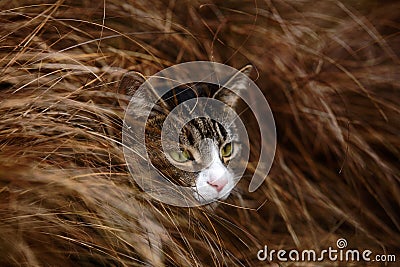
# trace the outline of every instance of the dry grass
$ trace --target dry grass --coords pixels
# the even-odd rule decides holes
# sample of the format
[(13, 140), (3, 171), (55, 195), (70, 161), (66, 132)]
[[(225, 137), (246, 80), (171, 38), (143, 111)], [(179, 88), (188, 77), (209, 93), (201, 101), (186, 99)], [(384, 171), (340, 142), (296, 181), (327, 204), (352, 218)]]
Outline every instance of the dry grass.
[[(60, 1), (1, 1), (0, 6), (0, 265), (85, 265), (140, 266), (144, 265), (211, 266), (259, 266), (255, 253), (266, 244), (272, 248), (319, 249), (334, 245), (339, 236), (346, 238), (352, 248), (370, 249), (377, 253), (399, 254), (400, 240), (400, 163), (400, 95), (399, 32), (400, 4), (395, 1), (319, 1), (212, 1)], [(277, 124), (278, 147), (275, 161), (266, 183), (255, 193), (246, 192), (246, 177), (232, 197), (214, 209), (178, 209), (156, 203), (138, 189), (128, 174), (120, 144), (123, 110), (117, 104), (116, 84), (124, 71), (135, 70), (150, 75), (170, 65), (191, 60), (211, 60), (239, 67), (250, 62), (257, 68), (256, 82), (270, 103)], [(257, 159), (257, 141), (255, 137), (252, 161)], [(255, 123), (248, 119), (250, 129)]]

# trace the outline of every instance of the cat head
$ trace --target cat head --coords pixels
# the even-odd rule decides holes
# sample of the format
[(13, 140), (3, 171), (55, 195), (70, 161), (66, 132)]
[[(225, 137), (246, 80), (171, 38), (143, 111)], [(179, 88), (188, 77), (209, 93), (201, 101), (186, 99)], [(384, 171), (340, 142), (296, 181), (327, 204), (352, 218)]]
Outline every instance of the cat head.
[[(130, 112), (133, 117), (146, 115), (144, 110), (151, 105), (151, 111), (146, 121), (145, 132), (146, 151), (152, 164), (164, 178), (177, 185), (192, 188), (194, 198), (201, 203), (217, 200), (223, 200), (228, 197), (239, 178), (234, 169), (229, 166), (229, 162), (241, 153), (242, 144), (235, 133), (236, 121), (228, 121), (229, 127), (225, 127), (219, 122), (209, 117), (197, 117), (187, 122), (183, 126), (172, 130), (179, 141), (179, 146), (167, 150), (163, 147), (162, 138), (164, 143), (173, 143), (173, 136), (162, 136), (162, 128), (168, 115), (180, 104), (190, 100), (204, 98), (216, 100), (231, 108), (235, 109), (239, 99), (238, 92), (247, 88), (248, 80), (244, 75), (237, 75), (227, 78), (220, 84), (229, 85), (230, 90), (223, 86), (203, 82), (184, 84), (173, 88), (163, 95), (156, 97), (157, 101), (154, 106), (147, 100), (156, 94), (149, 86), (148, 90), (142, 90), (137, 95), (137, 90), (146, 80), (139, 72), (128, 72), (123, 77), (119, 85), (119, 94), (128, 97), (120, 100), (121, 106), (126, 107), (130, 97), (135, 96)], [(252, 68), (249, 64), (241, 70), (244, 74), (248, 75)], [(179, 121), (179, 114), (175, 119)]]

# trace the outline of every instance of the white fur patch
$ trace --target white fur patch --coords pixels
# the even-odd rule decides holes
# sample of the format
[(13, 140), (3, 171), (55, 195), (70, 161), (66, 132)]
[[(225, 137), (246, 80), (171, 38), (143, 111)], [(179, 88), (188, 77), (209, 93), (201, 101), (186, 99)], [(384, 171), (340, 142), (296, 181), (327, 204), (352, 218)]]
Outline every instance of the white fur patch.
[[(211, 164), (205, 169), (200, 172), (196, 180), (196, 185), (197, 186), (193, 187), (194, 192), (194, 196), (199, 202), (203, 203), (218, 199), (225, 200), (229, 195), (234, 186), (234, 178), (233, 173), (231, 173), (221, 161), (217, 147), (214, 144), (213, 151), (213, 159)], [(209, 183), (211, 179), (222, 179), (220, 178), (227, 179), (227, 183), (219, 193), (215, 186), (214, 186)]]

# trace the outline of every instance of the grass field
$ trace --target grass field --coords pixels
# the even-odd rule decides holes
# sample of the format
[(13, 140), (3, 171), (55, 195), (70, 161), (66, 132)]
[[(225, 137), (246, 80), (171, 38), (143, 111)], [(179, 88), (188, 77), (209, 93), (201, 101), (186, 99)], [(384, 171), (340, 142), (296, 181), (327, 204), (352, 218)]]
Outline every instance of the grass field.
[[(345, 238), (352, 249), (371, 250), (375, 254), (400, 254), (400, 93), (400, 3), (396, 1), (293, 1), (275, 0), (185, 1), (128, 0), (36, 1), (0, 1), (0, 266), (263, 266), (269, 263), (257, 260), (257, 252), (265, 246), (275, 249), (322, 249), (335, 246), (338, 238)], [(118, 104), (117, 84), (124, 72), (134, 70), (149, 76), (175, 63), (208, 59), (238, 68), (250, 63), (256, 68), (251, 77), (263, 92), (271, 107), (276, 122), (278, 142), (274, 164), (263, 186), (254, 193), (247, 192), (246, 174), (232, 196), (215, 208), (176, 208), (156, 202), (138, 188), (129, 175), (120, 143), (123, 111)], [(253, 138), (248, 175), (257, 163), (259, 140), (256, 125), (248, 111), (242, 115)], [(347, 263), (326, 261), (326, 266), (343, 266)], [(301, 263), (279, 262), (283, 266), (297, 266)], [(363, 266), (365, 262), (351, 262), (353, 266)], [(367, 265), (386, 266), (377, 262)]]

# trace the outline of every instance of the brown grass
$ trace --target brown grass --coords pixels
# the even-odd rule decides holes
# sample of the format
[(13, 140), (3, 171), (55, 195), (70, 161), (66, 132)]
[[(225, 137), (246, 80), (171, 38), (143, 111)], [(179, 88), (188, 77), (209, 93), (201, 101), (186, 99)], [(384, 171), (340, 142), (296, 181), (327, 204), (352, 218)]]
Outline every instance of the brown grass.
[[(339, 237), (347, 238), (350, 248), (370, 249), (377, 253), (400, 254), (400, 188), (399, 184), (400, 132), (400, 60), (400, 4), (395, 1), (250, 1), (245, 0), (219, 1), (107, 1), (24, 1), (1, 1), (0, 11), (0, 265), (36, 265), (187, 266), (260, 266), (255, 254), (265, 244), (272, 248), (320, 249), (334, 246)], [(137, 188), (127, 172), (120, 142), (123, 111), (117, 104), (116, 84), (124, 71), (134, 70), (150, 75), (173, 64), (193, 60), (210, 60), (240, 67), (250, 62), (258, 69), (254, 78), (270, 103), (277, 124), (278, 148), (274, 164), (265, 184), (255, 193), (246, 192), (246, 176), (234, 195), (214, 209), (201, 208), (191, 209), (169, 207), (155, 202)], [(254, 138), (252, 159), (257, 160), (257, 138)], [(248, 128), (254, 129), (255, 122), (249, 120)]]

